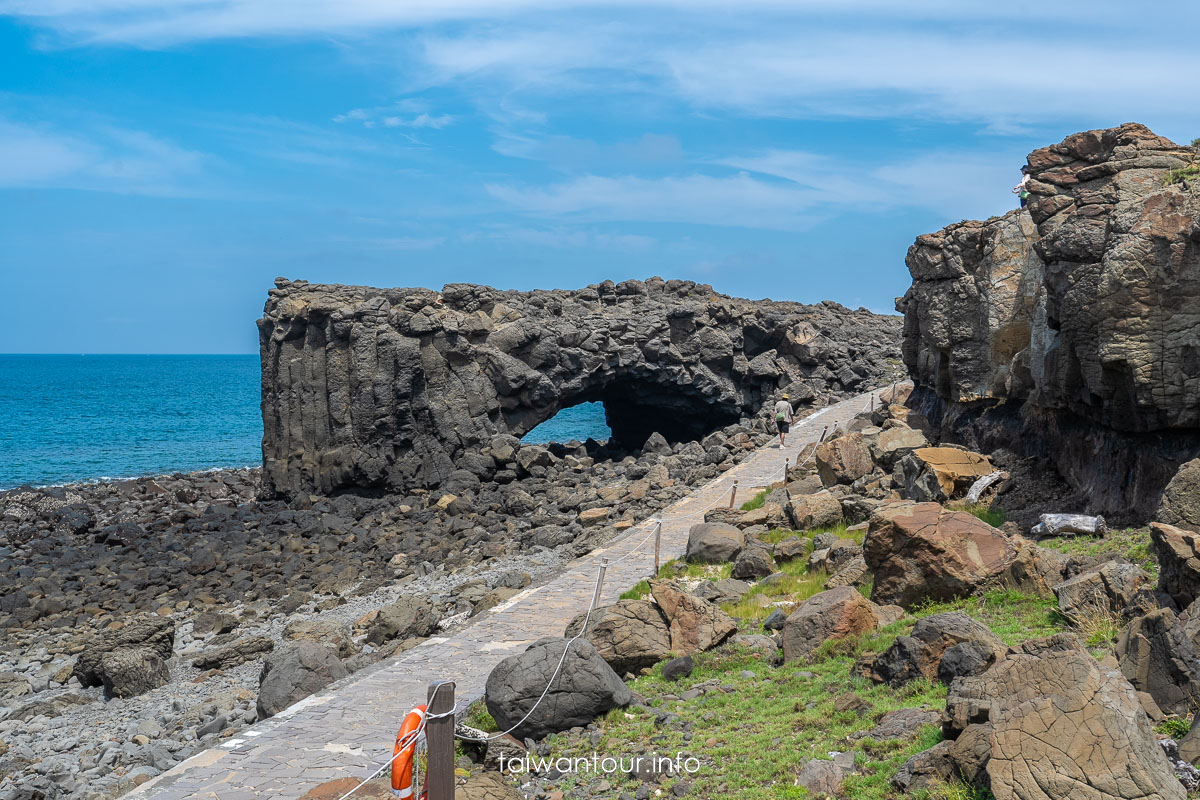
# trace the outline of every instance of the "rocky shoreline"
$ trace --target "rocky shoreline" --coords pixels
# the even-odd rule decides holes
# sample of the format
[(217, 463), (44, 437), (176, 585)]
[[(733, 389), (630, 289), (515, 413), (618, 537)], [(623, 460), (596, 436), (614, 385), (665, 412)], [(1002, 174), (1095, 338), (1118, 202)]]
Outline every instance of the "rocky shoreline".
[[(771, 437), (762, 418), (724, 427), (699, 442), (670, 444), (656, 435), (635, 453), (614, 452), (597, 442), (523, 446), (514, 436), (495, 436), (486, 451), (511, 474), (489, 482), (460, 470), (435, 491), (416, 490), (404, 495), (297, 496), (287, 501), (259, 499), (259, 470), (227, 470), (67, 486), (17, 489), (0, 494), (0, 559), (10, 580), (0, 597), (0, 798), (112, 798), (274, 711), (259, 695), (263, 663), (309, 641), (336, 655), (329, 681), (403, 651), (433, 632), (453, 630), (532, 583), (546, 580), (570, 561), (731, 467)], [(284, 705), (308, 693), (286, 688)]]

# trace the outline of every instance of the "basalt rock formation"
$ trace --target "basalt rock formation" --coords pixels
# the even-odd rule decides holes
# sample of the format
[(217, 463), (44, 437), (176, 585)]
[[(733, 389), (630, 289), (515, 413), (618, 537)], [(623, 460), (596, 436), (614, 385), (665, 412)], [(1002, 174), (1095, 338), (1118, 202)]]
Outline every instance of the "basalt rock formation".
[(812, 306), (783, 302), (739, 300), (714, 293), (708, 285), (654, 278), (644, 281), (607, 282), (575, 291), (507, 291), (467, 284), (447, 284), (440, 293), (425, 289), (380, 289), (277, 280), (259, 324), (261, 338), (264, 490), (279, 495), (438, 485), (458, 466), (487, 479), (497, 466), (485, 450), (498, 434), (521, 436), (565, 408), (587, 401), (603, 401), (615, 448), (639, 449), (655, 431), (672, 442), (698, 440), (717, 428), (755, 415), (784, 388), (795, 403), (848, 393), (897, 379), (899, 320), (829, 303)]
[(906, 259), (914, 283), (896, 307), (905, 314), (903, 358), (918, 388), (913, 401), (947, 435), (980, 449), (1005, 448), (1050, 459), (1091, 510), (1129, 521), (1152, 516), (1162, 490), (1180, 463), (1200, 453), (1200, 192), (1196, 181), (1197, 148), (1180, 146), (1135, 123), (1112, 129), (1083, 132), (1030, 154), (1031, 194), (1027, 208), (981, 222), (970, 220), (918, 238)]

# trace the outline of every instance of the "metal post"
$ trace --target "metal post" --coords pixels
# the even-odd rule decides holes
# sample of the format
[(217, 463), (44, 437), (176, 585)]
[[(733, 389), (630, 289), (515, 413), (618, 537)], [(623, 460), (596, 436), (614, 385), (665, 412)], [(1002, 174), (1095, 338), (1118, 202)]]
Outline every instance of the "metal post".
[[(430, 716), (426, 724), (428, 800), (454, 800), (455, 746), (455, 720), (452, 713), (455, 703), (455, 683), (450, 680), (429, 684), (427, 712)], [(440, 714), (448, 715), (443, 717), (436, 717)]]
[(596, 587), (592, 603), (593, 608), (598, 607), (602, 590), (605, 572), (609, 563), (609, 558), (603, 558), (601, 564)]
[(654, 576), (657, 577), (660, 570), (660, 553), (661, 541), (662, 523), (660, 519), (656, 524), (655, 539), (655, 557)]
[(875, 399), (874, 394), (870, 395), (870, 412), (873, 413), (874, 411)]
[(828, 424), (823, 429), (819, 442), (823, 442), (827, 435), (829, 428)]
[(735, 498), (738, 486), (738, 480), (734, 479), (730, 497), (728, 507), (732, 509), (734, 505)]

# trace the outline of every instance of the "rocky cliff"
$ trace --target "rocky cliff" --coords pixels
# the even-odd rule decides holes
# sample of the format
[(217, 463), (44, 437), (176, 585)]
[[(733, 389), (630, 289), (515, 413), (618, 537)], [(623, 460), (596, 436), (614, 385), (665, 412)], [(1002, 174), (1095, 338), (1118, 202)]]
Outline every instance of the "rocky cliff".
[(708, 285), (654, 278), (645, 281), (607, 282), (575, 291), (504, 291), (476, 285), (449, 284), (440, 293), (425, 289), (380, 289), (277, 280), (259, 324), (261, 338), (264, 490), (285, 495), (364, 488), (388, 490), (439, 483), (457, 466), (488, 479), (497, 466), (482, 449), (498, 434), (523, 435), (564, 408), (586, 401), (603, 401), (616, 448), (640, 448), (654, 431), (673, 441), (697, 440), (717, 428), (754, 415), (783, 388), (797, 405), (898, 378), (900, 319), (826, 303), (814, 306), (772, 301), (752, 302), (716, 294)]
[(1027, 208), (981, 222), (964, 222), (918, 238), (906, 257), (913, 284), (896, 306), (905, 314), (903, 358), (919, 389), (916, 400), (947, 433), (980, 448), (1003, 447), (1050, 458), (1093, 510), (1131, 519), (1147, 518), (1178, 463), (1200, 452), (1200, 193), (1196, 180), (1197, 148), (1179, 146), (1136, 123), (1117, 128), (1079, 133), (1029, 155), (1033, 192)]

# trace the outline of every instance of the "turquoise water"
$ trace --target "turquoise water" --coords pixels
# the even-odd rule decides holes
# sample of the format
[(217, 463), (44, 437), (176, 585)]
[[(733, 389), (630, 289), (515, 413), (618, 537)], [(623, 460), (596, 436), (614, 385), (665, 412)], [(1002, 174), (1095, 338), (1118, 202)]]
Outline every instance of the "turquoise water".
[[(261, 464), (260, 368), (258, 356), (0, 355), (0, 489), (26, 484), (40, 485)], [(564, 410), (523, 437), (528, 442), (606, 439), (610, 435), (601, 403), (586, 403)]]
[(0, 355), (0, 489), (28, 483), (36, 485), (261, 464), (260, 368), (258, 356)]
[(611, 435), (611, 430), (606, 422), (603, 404), (598, 402), (584, 403), (562, 410), (554, 417), (538, 425), (521, 439), (526, 443), (567, 442), (574, 439), (583, 442), (589, 437), (599, 441), (608, 439)]

